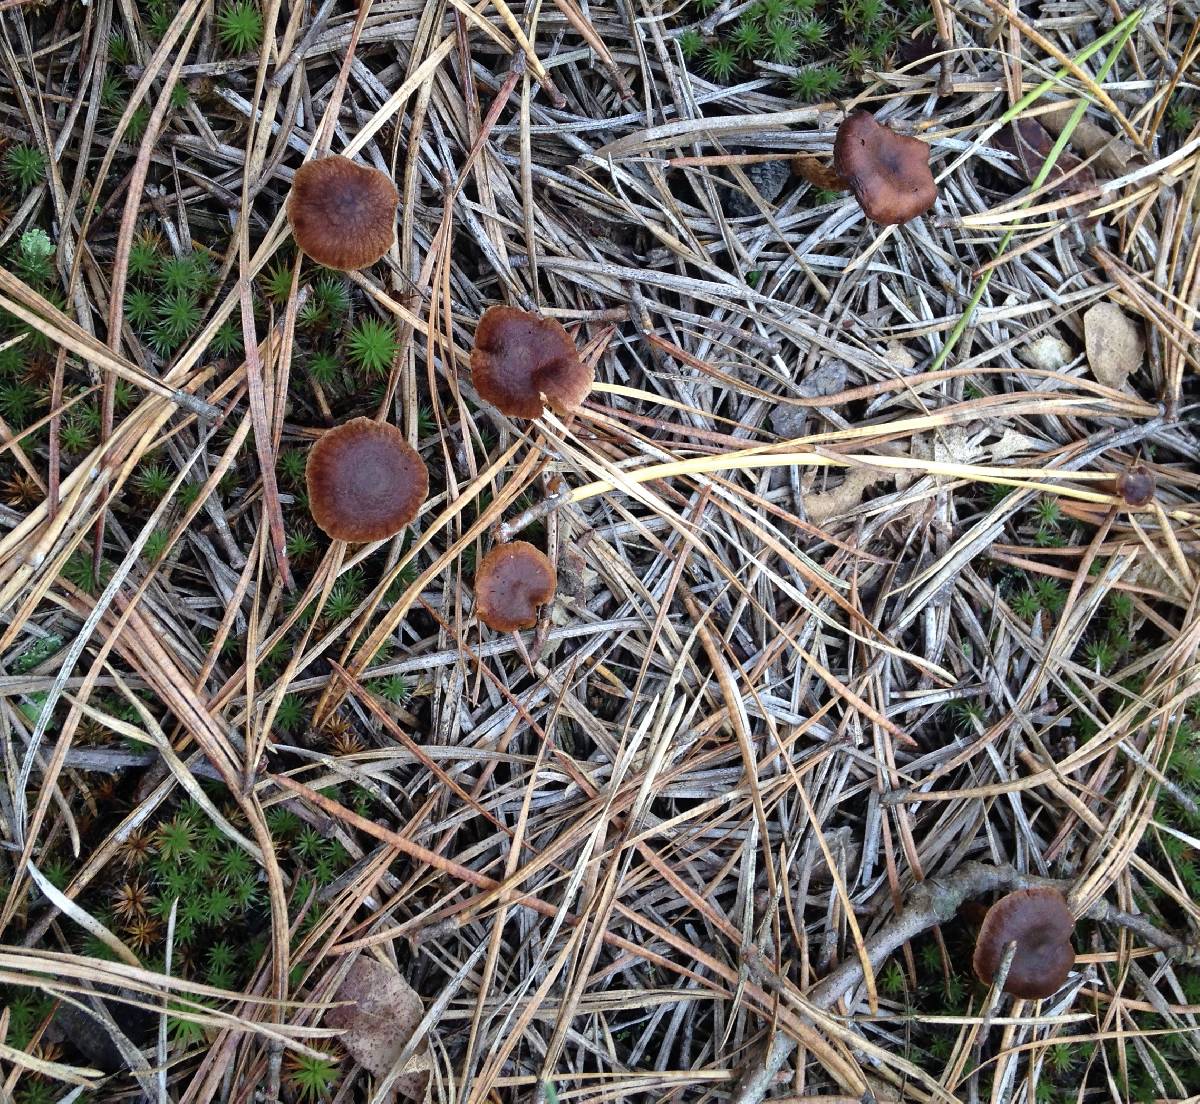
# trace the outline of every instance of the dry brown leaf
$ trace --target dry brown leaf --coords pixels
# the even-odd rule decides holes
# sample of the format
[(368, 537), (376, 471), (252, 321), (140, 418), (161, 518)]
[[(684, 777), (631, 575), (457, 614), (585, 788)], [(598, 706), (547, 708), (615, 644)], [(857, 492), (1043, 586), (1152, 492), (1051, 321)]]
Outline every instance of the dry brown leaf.
[(1084, 314), (1083, 321), (1085, 344), (1089, 365), (1095, 378), (1104, 385), (1117, 389), (1122, 388), (1130, 375), (1141, 367), (1145, 349), (1139, 328), (1121, 309), (1111, 302), (1102, 302), (1094, 305)]
[[(343, 1029), (340, 1041), (354, 1058), (377, 1077), (385, 1076), (410, 1040), (424, 1014), (424, 1007), (420, 998), (395, 968), (362, 954), (353, 964), (334, 997), (336, 1001), (349, 1003), (326, 1014), (326, 1026)], [(394, 1084), (397, 1091), (410, 1099), (423, 1101), (426, 1095), (427, 1071), (401, 1075)], [(423, 1041), (416, 1053), (425, 1054), (428, 1046)]]
[(865, 491), (874, 484), (889, 478), (889, 473), (865, 468), (850, 468), (840, 485), (829, 491), (805, 496), (804, 504), (808, 519), (814, 524), (820, 526), (849, 512), (862, 502)]
[[(1141, 159), (1141, 155), (1128, 141), (1117, 137), (1096, 123), (1083, 119), (1076, 126), (1069, 140), (1072, 146), (1089, 156), (1096, 155), (1093, 164), (1105, 176), (1114, 177), (1122, 175), (1128, 171), (1131, 163)], [(1051, 112), (1038, 116), (1039, 121), (1054, 135), (1061, 135), (1074, 108), (1074, 104), (1064, 104)]]

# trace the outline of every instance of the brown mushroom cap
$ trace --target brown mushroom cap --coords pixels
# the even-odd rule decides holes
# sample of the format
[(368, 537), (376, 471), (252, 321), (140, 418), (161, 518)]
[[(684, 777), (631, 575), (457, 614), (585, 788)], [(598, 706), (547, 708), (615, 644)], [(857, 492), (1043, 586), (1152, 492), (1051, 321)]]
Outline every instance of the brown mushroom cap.
[(561, 415), (577, 410), (595, 382), (593, 370), (581, 361), (575, 343), (562, 325), (555, 320), (512, 307), (494, 305), (484, 313), (477, 328), (470, 360), (473, 383), (481, 398), (505, 414), (516, 417), (533, 418), (542, 414), (544, 402)]
[(327, 431), (311, 449), (305, 470), (310, 511), (315, 522), (330, 538), (361, 543), (385, 539), (397, 533), (413, 520), (427, 495), (429, 482), (426, 465), (398, 428), (360, 416)]
[(522, 540), (494, 546), (484, 558), (478, 569), (475, 580), (476, 610), (481, 620), (494, 630), (505, 632), (532, 627), (536, 622), (538, 608), (553, 597), (557, 582), (555, 569), (547, 557), (533, 545)]
[(834, 146), (834, 168), (854, 194), (867, 217), (880, 224), (902, 224), (929, 210), (937, 200), (937, 191), (929, 165), (929, 147), (918, 139), (898, 134), (880, 123), (869, 112), (857, 111), (848, 116), (839, 127)]
[(1117, 491), (1127, 506), (1136, 508), (1146, 506), (1154, 499), (1156, 492), (1156, 482), (1153, 472), (1142, 464), (1136, 464), (1129, 470), (1118, 475), (1116, 482)]
[(1074, 918), (1061, 893), (1052, 887), (1037, 887), (1010, 892), (989, 908), (978, 936), (973, 957), (974, 971), (984, 983), (991, 984), (1005, 955), (1007, 945), (1015, 940), (1017, 948), (1004, 984), (1004, 991), (1019, 998), (1038, 999), (1051, 996), (1066, 980), (1076, 957), (1070, 939), (1074, 926)]
[(353, 162), (339, 154), (307, 162), (296, 172), (287, 204), (287, 216), (298, 247), (316, 262), (330, 268), (349, 271), (368, 267), (380, 259), (390, 248), (394, 239), (398, 193), (392, 181), (383, 172)]

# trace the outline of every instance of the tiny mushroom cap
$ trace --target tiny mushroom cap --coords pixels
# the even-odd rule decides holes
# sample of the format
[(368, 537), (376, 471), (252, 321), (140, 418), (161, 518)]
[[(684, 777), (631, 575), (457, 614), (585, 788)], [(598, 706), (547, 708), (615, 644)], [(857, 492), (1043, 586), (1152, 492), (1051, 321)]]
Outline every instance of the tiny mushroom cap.
[(1156, 482), (1153, 472), (1144, 465), (1136, 464), (1129, 470), (1118, 475), (1116, 482), (1117, 490), (1127, 506), (1137, 508), (1146, 506), (1154, 499), (1156, 491)]
[(522, 540), (494, 546), (484, 557), (475, 578), (476, 610), (481, 620), (495, 631), (506, 632), (532, 627), (536, 622), (538, 608), (553, 597), (557, 582), (555, 569), (547, 557), (533, 545)]
[(384, 173), (336, 154), (307, 162), (295, 174), (287, 205), (287, 216), (298, 247), (316, 262), (329, 268), (348, 271), (365, 268), (375, 263), (388, 251), (394, 240), (398, 193), (392, 181)]
[(470, 359), (473, 383), (481, 398), (505, 414), (516, 417), (531, 418), (541, 415), (545, 404), (561, 415), (577, 410), (594, 383), (594, 371), (580, 359), (574, 341), (558, 321), (519, 309), (505, 306), (493, 306), (486, 311), (479, 322)]
[(305, 470), (310, 511), (317, 525), (332, 539), (361, 543), (386, 539), (402, 530), (415, 517), (428, 492), (429, 482), (426, 465), (397, 427), (360, 416), (327, 431), (311, 449)]
[(989, 909), (978, 935), (973, 957), (973, 966), (978, 977), (986, 984), (991, 984), (1004, 958), (1008, 944), (1016, 942), (1016, 950), (1003, 986), (1005, 992), (1020, 998), (1039, 999), (1051, 996), (1066, 980), (1076, 957), (1070, 939), (1074, 926), (1074, 918), (1062, 894), (1052, 887), (1035, 887), (1012, 892), (1001, 898)]
[(854, 194), (867, 217), (880, 224), (902, 224), (928, 211), (937, 200), (937, 190), (929, 165), (929, 147), (918, 139), (898, 134), (880, 123), (869, 112), (857, 111), (847, 117), (839, 127), (834, 144), (834, 168)]

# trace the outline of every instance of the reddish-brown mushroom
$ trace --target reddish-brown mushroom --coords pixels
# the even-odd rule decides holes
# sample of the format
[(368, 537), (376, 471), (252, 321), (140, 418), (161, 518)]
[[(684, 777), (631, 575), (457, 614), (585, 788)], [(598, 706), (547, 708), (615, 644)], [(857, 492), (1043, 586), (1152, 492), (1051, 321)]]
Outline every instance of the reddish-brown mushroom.
[(298, 247), (319, 264), (338, 270), (354, 270), (367, 267), (379, 260), (390, 248), (394, 239), (398, 194), (392, 181), (383, 172), (353, 162), (343, 156), (333, 155), (305, 163), (295, 174), (287, 205), (287, 216)]
[(415, 517), (428, 492), (428, 473), (424, 462), (397, 427), (359, 416), (326, 432), (313, 447), (307, 460), (306, 479), (310, 510), (316, 524), (331, 538), (360, 543), (385, 539), (400, 531)]
[(883, 224), (898, 224), (906, 222), (929, 210), (937, 200), (937, 191), (929, 165), (929, 147), (918, 139), (898, 134), (880, 123), (869, 112), (857, 111), (848, 116), (839, 127), (834, 146), (834, 167), (856, 197), (865, 214), (874, 221)]
[(1052, 887), (1036, 887), (1012, 892), (996, 902), (988, 911), (978, 936), (973, 957), (973, 966), (978, 977), (986, 984), (991, 984), (1004, 958), (1008, 944), (1016, 942), (1016, 950), (1003, 985), (1004, 991), (1020, 998), (1039, 999), (1051, 996), (1066, 980), (1076, 957), (1070, 940), (1074, 925), (1074, 918), (1061, 893)]
[(1136, 464), (1130, 469), (1117, 476), (1116, 483), (1117, 491), (1128, 507), (1138, 508), (1146, 506), (1154, 499), (1156, 492), (1156, 482), (1153, 472), (1144, 465)]
[(532, 627), (536, 622), (538, 608), (553, 597), (557, 583), (555, 568), (541, 551), (523, 540), (494, 546), (484, 558), (475, 576), (476, 611), (483, 622), (496, 631), (506, 632)]
[(594, 380), (593, 370), (581, 360), (574, 342), (563, 326), (555, 320), (512, 307), (492, 306), (480, 319), (470, 360), (473, 383), (481, 398), (507, 415), (525, 418), (538, 417), (546, 404), (561, 415), (577, 410), (590, 390)]
[(865, 111), (855, 111), (839, 125), (835, 140), (832, 167), (811, 155), (793, 158), (793, 171), (817, 187), (827, 190), (851, 190), (867, 217), (880, 224), (899, 224), (907, 222), (930, 209), (937, 200), (937, 189), (929, 165), (929, 147), (920, 140), (896, 133)]

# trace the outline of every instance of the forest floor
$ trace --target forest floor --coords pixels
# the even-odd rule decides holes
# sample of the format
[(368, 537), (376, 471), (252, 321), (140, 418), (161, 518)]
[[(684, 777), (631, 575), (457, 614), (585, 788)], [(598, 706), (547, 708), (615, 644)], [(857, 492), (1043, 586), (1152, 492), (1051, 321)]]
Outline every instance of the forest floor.
[[(523, 1101), (1178, 1101), (1200, 1095), (1200, 6), (1191, 0), (1127, 7), (1115, 0), (683, 0), (679, 3), (244, 0), (0, 0), (0, 1101), (141, 1101)], [(430, 468), (429, 500), (402, 535), (367, 546), (332, 542), (311, 522), (305, 458), (324, 429), (359, 414), (398, 425)], [(537, 310), (565, 324), (597, 375), (577, 414), (510, 420), (478, 399), (468, 367), (476, 321), (495, 302)], [(393, 250), (361, 273), (325, 271), (297, 252), (283, 210), (295, 170), (318, 149), (349, 155), (392, 176), (401, 196)], [(839, 122), (858, 107), (927, 144), (940, 195), (932, 211), (900, 227), (870, 223), (851, 194), (817, 189), (791, 172), (797, 154), (828, 160)], [(1074, 969), (1051, 998), (1021, 1001), (981, 983), (971, 968), (980, 915), (1004, 890), (1057, 887), (1076, 916)], [(558, 592), (530, 632), (495, 633), (474, 616), (475, 564), (498, 540), (521, 535), (556, 563)], [(1042, 153), (1014, 155), (1014, 120)]]

